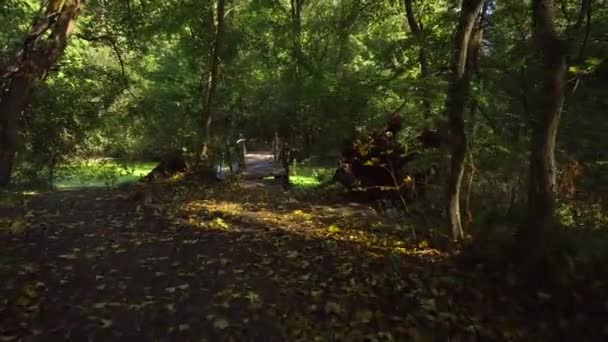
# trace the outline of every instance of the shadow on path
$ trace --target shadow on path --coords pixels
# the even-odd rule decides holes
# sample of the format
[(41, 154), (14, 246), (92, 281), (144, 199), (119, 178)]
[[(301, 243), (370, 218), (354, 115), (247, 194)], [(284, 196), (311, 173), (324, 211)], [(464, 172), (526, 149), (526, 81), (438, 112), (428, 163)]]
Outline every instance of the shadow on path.
[(407, 239), (408, 233), (398, 230), (367, 209), (352, 205), (332, 205), (298, 200), (282, 189), (248, 189), (224, 185), (203, 189), (186, 184), (158, 188), (138, 202), (128, 192), (101, 189), (57, 192), (42, 195), (28, 204), (24, 219), (28, 224), (24, 234), (3, 236), (0, 240), (0, 335), (3, 340), (84, 340), (167, 341), (171, 340), (218, 341), (429, 341), (493, 339), (521, 339), (525, 334), (521, 309), (508, 301), (491, 283), (480, 281), (480, 274), (459, 271), (449, 256), (427, 247), (413, 246)]

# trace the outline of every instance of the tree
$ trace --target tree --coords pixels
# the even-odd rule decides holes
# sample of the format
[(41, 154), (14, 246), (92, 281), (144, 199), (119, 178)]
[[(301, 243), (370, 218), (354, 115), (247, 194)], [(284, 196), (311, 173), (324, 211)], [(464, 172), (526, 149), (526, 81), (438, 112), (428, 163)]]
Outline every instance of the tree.
[[(301, 104), (302, 82), (302, 67), (303, 61), (302, 38), (302, 11), (306, 0), (290, 0), (290, 15), (292, 27), (292, 40), (291, 44), (292, 68), (292, 77), (293, 87), (291, 117), (298, 117)], [(286, 135), (288, 131), (281, 132)]]
[(211, 135), (211, 127), (213, 116), (213, 111), (214, 99), (218, 81), (218, 72), (220, 64), (220, 57), (224, 36), (225, 0), (217, 0), (216, 7), (214, 25), (214, 41), (211, 53), (207, 81), (203, 98), (202, 113), (202, 128), (201, 133), (203, 137), (202, 146), (202, 151), (199, 156), (203, 159), (208, 158), (209, 151), (208, 151)]
[(26, 107), (31, 96), (37, 85), (61, 56), (73, 31), (73, 23), (80, 9), (81, 0), (51, 0), (44, 11), (34, 22), (19, 51), (4, 65), (0, 66), (0, 86), (2, 87), (0, 97), (0, 186), (7, 186), (10, 182), (15, 158), (17, 141), (19, 116)]
[(528, 197), (528, 210), (526, 224), (519, 229), (519, 245), (528, 252), (532, 252), (541, 257), (544, 250), (544, 240), (548, 229), (554, 224), (556, 173), (555, 146), (560, 114), (563, 105), (566, 70), (566, 48), (564, 43), (557, 33), (555, 27), (554, 0), (533, 0), (532, 5), (533, 35), (538, 52), (541, 57), (543, 70), (542, 77), (543, 94), (537, 114), (534, 118), (530, 154)]
[(460, 191), (464, 170), (467, 144), (464, 120), (464, 115), (469, 97), (472, 72), (470, 63), (467, 63), (475, 22), (483, 4), (483, 0), (462, 0), (460, 15), (455, 37), (455, 44), (451, 67), (451, 78), (446, 101), (446, 107), (449, 123), (452, 149), (451, 154), (451, 168), (447, 185), (447, 210), (449, 229), (454, 240), (461, 240), (464, 236), (464, 232), (462, 227), (460, 211)]
[(406, 15), (406, 19), (410, 30), (417, 40), (419, 45), (419, 50), (418, 55), (420, 70), (420, 77), (424, 82), (421, 94), (422, 96), (422, 101), (425, 112), (424, 114), (427, 119), (431, 115), (432, 109), (431, 101), (427, 83), (430, 75), (428, 59), (425, 44), (423, 41), (424, 37), (423, 25), (422, 20), (416, 19), (413, 8), (412, 0), (404, 0), (404, 3)]

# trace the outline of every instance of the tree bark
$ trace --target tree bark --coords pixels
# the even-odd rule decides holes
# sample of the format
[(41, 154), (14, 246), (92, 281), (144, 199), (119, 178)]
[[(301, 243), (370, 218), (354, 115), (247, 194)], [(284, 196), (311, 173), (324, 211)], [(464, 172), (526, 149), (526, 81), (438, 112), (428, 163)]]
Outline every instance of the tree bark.
[(18, 124), (21, 113), (26, 107), (31, 95), (40, 81), (61, 56), (66, 46), (73, 29), (73, 23), (80, 10), (81, 0), (68, 0), (64, 2), (53, 0), (46, 9), (34, 23), (21, 48), (7, 64), (0, 66), (0, 121), (0, 186), (7, 186), (10, 182), (17, 148)]
[(554, 221), (556, 172), (555, 151), (556, 138), (560, 115), (563, 103), (566, 72), (566, 46), (555, 31), (555, 23), (554, 4), (553, 0), (532, 0), (533, 35), (543, 64), (543, 96), (533, 126), (530, 160), (530, 167), (528, 191), (528, 206), (527, 223), (520, 228), (518, 236), (521, 248), (533, 254), (530, 258), (535, 259), (544, 255), (545, 247), (545, 238)]
[(214, 103), (216, 90), (218, 81), (218, 72), (220, 64), (220, 56), (223, 43), (224, 29), (225, 0), (217, 0), (216, 7), (215, 32), (214, 42), (210, 58), (209, 68), (207, 78), (207, 82), (203, 98), (202, 115), (202, 126), (201, 131), (203, 138), (201, 152), (198, 157), (201, 159), (207, 159), (209, 156), (209, 146), (211, 138), (211, 126), (213, 118)]
[[(304, 63), (303, 56), (301, 36), (302, 28), (302, 11), (305, 1), (306, 0), (290, 0), (290, 4), (292, 31), (293, 37), (291, 49), (292, 49), (293, 73), (292, 75), (293, 79), (292, 109), (291, 118), (299, 118), (302, 87), (302, 67)], [(293, 134), (291, 126), (288, 121), (282, 126), (281, 136), (292, 136)]]
[(419, 46), (419, 51), (418, 55), (420, 70), (420, 77), (423, 82), (422, 90), (421, 93), (424, 110), (424, 117), (429, 118), (432, 112), (431, 97), (429, 90), (428, 92), (429, 72), (429, 65), (427, 56), (427, 52), (423, 43), (424, 35), (422, 23), (418, 21), (415, 17), (413, 10), (412, 0), (404, 0), (405, 9), (407, 22), (411, 32), (417, 39)]
[[(469, 142), (467, 147), (468, 163), (465, 162), (466, 166), (465, 173), (467, 173), (467, 178), (465, 192), (464, 196), (465, 204), (464, 212), (466, 213), (466, 221), (465, 221), (467, 228), (473, 221), (470, 201), (473, 185), (473, 181), (476, 170), (472, 149), (470, 147), (472, 139), (473, 140), (476, 128), (476, 115), (479, 108), (479, 104), (477, 99), (473, 98), (469, 107), (469, 121), (467, 134)], [(485, 20), (488, 9), (489, 2), (485, 1), (481, 12), (477, 17), (476, 23), (472, 32), (468, 46), (467, 61), (467, 72), (478, 79), (480, 92), (483, 86), (483, 81), (481, 78), (481, 73), (479, 63), (479, 58), (483, 37)]]
[(455, 38), (454, 54), (451, 65), (452, 77), (447, 95), (446, 106), (450, 128), (452, 149), (451, 154), (451, 168), (447, 184), (447, 205), (448, 227), (454, 240), (460, 240), (464, 238), (464, 233), (461, 222), (460, 203), (460, 192), (464, 169), (467, 150), (467, 143), (464, 120), (464, 114), (470, 94), (471, 69), (467, 62), (473, 30), (477, 16), (480, 11), (484, 0), (462, 0), (460, 16)]

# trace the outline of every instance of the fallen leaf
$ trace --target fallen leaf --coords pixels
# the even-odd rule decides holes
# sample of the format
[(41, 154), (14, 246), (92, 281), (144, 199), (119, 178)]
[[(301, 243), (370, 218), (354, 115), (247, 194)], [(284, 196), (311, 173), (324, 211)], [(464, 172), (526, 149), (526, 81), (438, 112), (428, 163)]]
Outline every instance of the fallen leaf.
[(362, 311), (357, 311), (355, 314), (356, 319), (361, 322), (366, 323), (368, 323), (372, 320), (373, 316), (373, 312), (370, 310), (360, 310)]
[(296, 251), (292, 251), (287, 254), (287, 258), (294, 259), (292, 258), (297, 258), (299, 255), (300, 254)]
[(25, 221), (21, 219), (16, 219), (11, 225), (9, 229), (11, 233), (15, 234), (19, 234), (23, 232), (24, 231), (26, 227), (26, 223)]
[(103, 302), (101, 302), (93, 304), (93, 308), (96, 309), (104, 309), (106, 307), (107, 303)]
[(75, 254), (61, 254), (63, 255), (59, 255), (58, 258), (68, 260), (74, 260), (78, 258)]
[(112, 321), (108, 319), (102, 319), (104, 318), (100, 319), (101, 326), (102, 328), (106, 328), (110, 327), (113, 323)]
[(327, 302), (324, 308), (326, 313), (330, 313), (337, 314), (341, 313), (342, 309), (340, 305), (338, 303), (332, 302)]
[(258, 302), (259, 302), (260, 298), (258, 294), (254, 292), (250, 291), (249, 291), (247, 295), (247, 297), (250, 301), (252, 304)]
[(341, 231), (341, 230), (338, 226), (334, 225), (330, 225), (332, 226), (329, 226), (327, 230), (328, 230), (328, 232), (332, 233), (336, 233)]
[(228, 321), (226, 319), (222, 318), (217, 318), (213, 323), (213, 325), (216, 329), (223, 330), (229, 326), (230, 325)]

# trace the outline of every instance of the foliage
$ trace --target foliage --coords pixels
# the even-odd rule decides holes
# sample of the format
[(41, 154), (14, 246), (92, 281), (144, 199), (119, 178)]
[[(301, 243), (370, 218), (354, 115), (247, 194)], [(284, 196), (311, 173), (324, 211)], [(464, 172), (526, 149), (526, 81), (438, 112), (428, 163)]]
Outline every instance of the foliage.
[[(474, 75), (465, 120), (469, 151), (464, 179), (462, 216), (476, 256), (472, 271), (456, 265), (451, 258), (460, 248), (449, 243), (445, 230), (445, 182), (449, 165), (448, 146), (425, 152), (407, 167), (421, 171), (438, 165), (440, 180), (428, 188), (425, 198), (408, 204), (408, 214), (386, 205), (385, 225), (377, 228), (372, 221), (355, 228), (356, 215), (344, 219), (307, 210), (313, 207), (306, 200), (339, 201), (340, 187), (315, 188), (331, 179), (342, 142), (379, 128), (398, 107), (404, 124), (396, 143), (406, 152), (418, 151), (411, 142), (420, 131), (433, 128), (446, 136), (445, 103), (459, 2), (444, 0), (412, 1), (415, 17), (423, 27), (420, 34), (412, 34), (407, 24), (403, 1), (347, 0), (226, 0), (225, 33), (212, 116), (212, 160), (237, 160), (236, 141), (242, 134), (253, 147), (269, 148), (275, 132), (292, 147), (298, 163), (290, 168), (294, 192), (244, 192), (230, 181), (218, 188), (176, 185), (165, 204), (142, 190), (143, 203), (119, 202), (126, 205), (117, 225), (128, 247), (105, 245), (107, 226), (91, 226), (94, 242), (79, 240), (65, 242), (69, 250), (44, 249), (60, 263), (49, 267), (67, 282), (79, 267), (74, 260), (102, 260), (109, 250), (119, 261), (123, 252), (133, 257), (121, 271), (172, 272), (161, 296), (187, 293), (202, 283), (175, 280), (197, 274), (217, 276), (228, 289), (217, 294), (220, 305), (235, 300), (253, 310), (276, 298), (255, 289), (251, 278), (241, 283), (251, 287), (238, 289), (240, 277), (222, 277), (219, 272), (262, 276), (257, 282), (275, 281), (279, 290), (302, 289), (302, 293), (285, 293), (308, 312), (291, 315), (293, 308), (266, 307), (269, 319), (258, 320), (263, 327), (276, 320), (302, 340), (363, 340), (359, 330), (387, 340), (419, 340), (420, 331), (442, 331), (429, 339), (446, 339), (446, 331), (464, 331), (482, 339), (544, 339), (572, 330), (601, 334), (583, 326), (593, 320), (567, 316), (585, 305), (580, 298), (599, 298), (590, 304), (590, 312), (604, 304), (606, 280), (601, 278), (607, 255), (608, 218), (607, 91), (608, 67), (608, 7), (602, 1), (556, 0), (556, 27), (568, 50), (566, 94), (557, 138), (558, 188), (557, 222), (549, 237), (547, 273), (556, 274), (541, 284), (509, 287), (515, 277), (511, 245), (524, 217), (529, 178), (530, 129), (543, 103), (542, 64), (533, 44), (530, 1), (486, 1), (488, 11), (478, 68)], [(177, 151), (189, 157), (199, 148), (203, 105), (214, 39), (214, 1), (182, 0), (88, 0), (82, 8), (66, 51), (35, 89), (19, 120), (19, 141), (13, 184), (26, 188), (71, 187), (118, 184), (136, 179), (154, 165), (132, 161), (157, 160)], [(38, 212), (35, 194), (22, 200), (0, 192), (0, 224), (13, 232), (25, 232), (23, 248), (42, 248), (50, 239), (30, 241), (48, 222), (59, 225), (53, 239), (61, 240), (63, 228), (88, 229), (89, 212), (79, 213), (73, 197), (58, 194), (73, 206), (54, 203), (52, 193), (41, 202), (45, 210)], [(0, 68), (23, 46), (33, 22), (48, 1), (5, 0), (0, 3)], [(184, 333), (202, 327), (219, 332), (214, 341), (235, 326), (241, 328), (257, 319), (210, 311), (207, 326), (196, 320), (176, 325), (171, 333)], [(90, 314), (80, 330), (94, 323), (106, 329), (117, 323), (103, 311), (116, 305), (105, 297), (97, 303), (82, 302), (101, 313)], [(140, 255), (161, 254), (156, 249), (137, 249), (149, 236), (181, 264), (175, 269), (161, 259), (138, 266)], [(33, 310), (43, 291), (34, 283), (20, 287), (15, 303)], [(264, 265), (254, 273), (231, 270), (225, 259), (244, 267), (260, 267), (255, 263), (240, 264), (258, 245), (268, 254), (255, 259)], [(553, 313), (565, 314), (565, 324), (557, 317), (520, 320), (521, 312)], [(115, 213), (107, 206), (115, 193), (107, 192), (98, 216), (111, 223)], [(537, 291), (555, 300), (556, 310), (538, 304)], [(455, 249), (446, 254), (416, 243), (422, 241)], [(424, 48), (428, 61), (428, 76), (421, 72), (420, 49)], [(480, 274), (495, 266), (499, 269), (494, 280)], [(335, 322), (352, 322), (358, 329), (342, 326), (331, 332)], [(166, 220), (156, 219), (164, 215), (175, 224), (165, 236)], [(136, 311), (149, 304), (145, 298), (129, 307)], [(96, 213), (96, 197), (82, 203)], [(176, 307), (159, 307), (157, 313), (175, 313)], [(208, 236), (220, 237), (222, 243), (207, 245)], [(67, 211), (65, 220), (57, 218), (55, 208)], [(187, 248), (200, 242), (205, 242), (204, 251)], [(500, 283), (501, 298), (492, 291), (495, 283)], [(393, 336), (381, 330), (387, 326), (396, 328)], [(581, 167), (576, 173), (568, 169), (574, 162)], [(0, 264), (0, 276), (12, 261)], [(125, 336), (95, 335), (103, 340)], [(303, 237), (295, 247), (285, 242)], [(398, 316), (387, 314), (395, 303)], [(115, 278), (112, 287), (128, 280)], [(2, 313), (9, 301), (0, 299)], [(533, 249), (517, 255), (523, 260)], [(228, 211), (220, 201), (233, 203)], [(22, 276), (30, 271), (11, 270)], [(276, 229), (293, 229), (276, 235)], [(186, 205), (178, 214), (175, 206)]]

